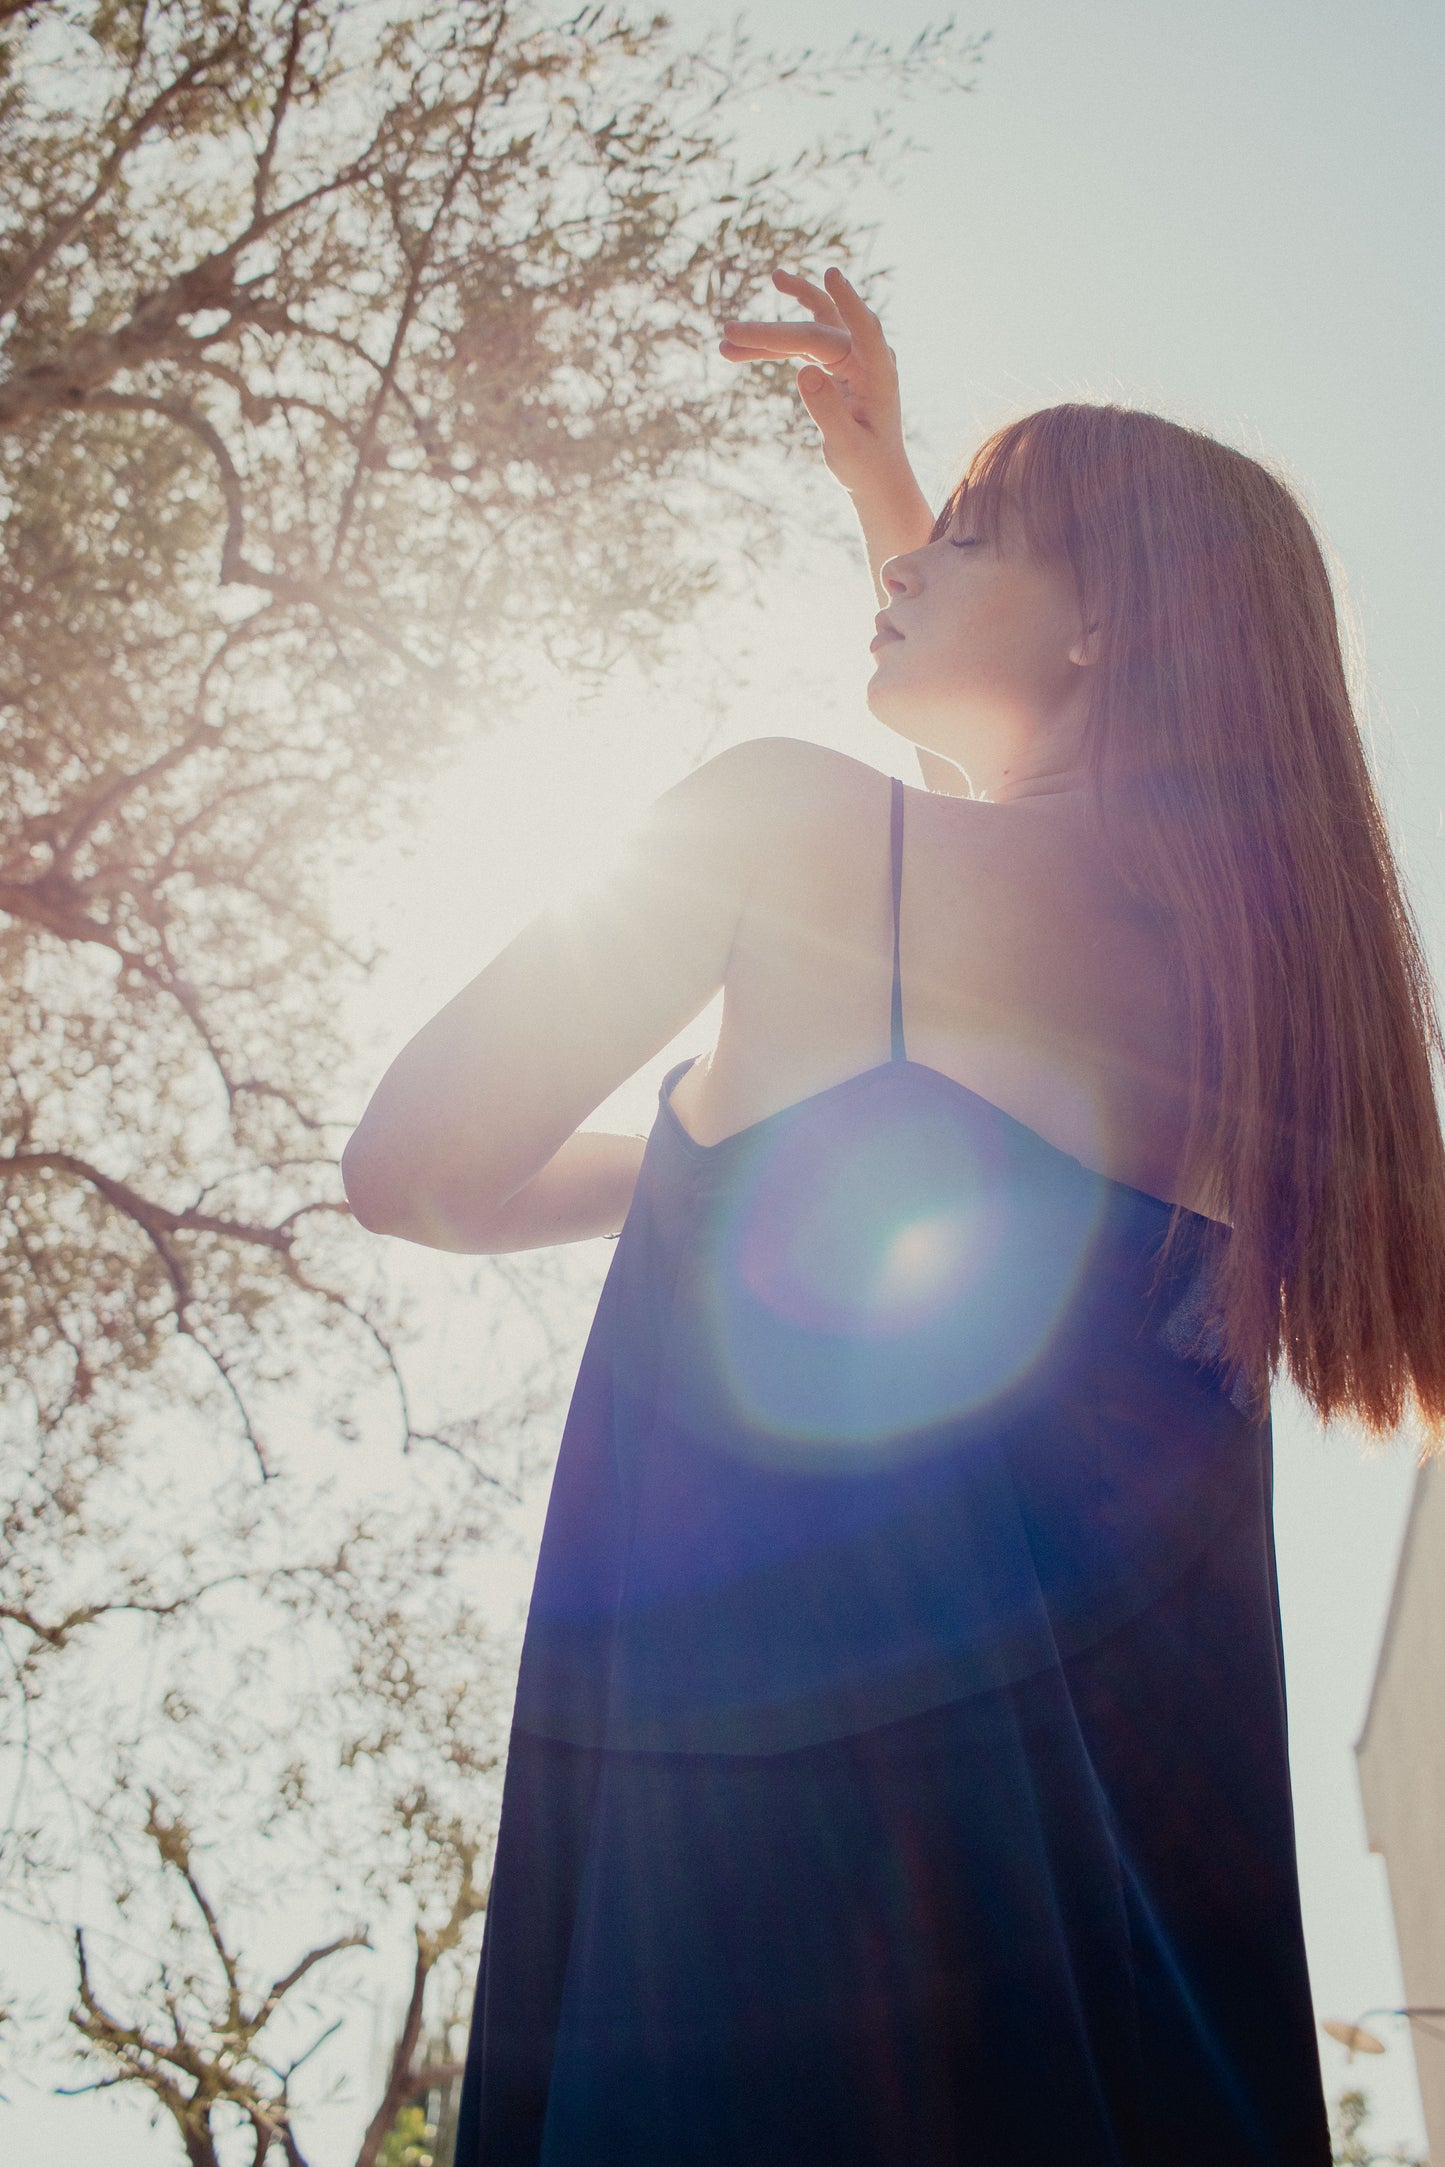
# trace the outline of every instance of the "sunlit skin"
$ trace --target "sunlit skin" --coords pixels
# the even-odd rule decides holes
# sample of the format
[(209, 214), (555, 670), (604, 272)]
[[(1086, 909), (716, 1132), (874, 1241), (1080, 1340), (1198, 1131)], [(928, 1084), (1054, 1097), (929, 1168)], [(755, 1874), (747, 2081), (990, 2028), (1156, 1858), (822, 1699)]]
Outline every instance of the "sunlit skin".
[[(674, 1113), (703, 1145), (868, 1066), (876, 1054), (873, 928), (853, 927), (850, 904), (830, 897), (830, 859), (809, 868), (815, 835), (879, 834), (874, 771), (806, 740), (748, 739), (703, 762), (655, 801), (581, 892), (560, 895), (401, 1049), (380, 1081), (342, 1158), (348, 1201), (365, 1226), (434, 1248), (494, 1254), (616, 1234), (628, 1213), (645, 1141), (583, 1127), (588, 1118), (727, 988), (733, 996), (716, 1051), (682, 1077)], [(936, 959), (935, 976), (968, 978), (966, 1020), (932, 1017), (931, 1059), (1087, 1167), (1106, 1158), (1151, 1192), (1167, 1182), (1176, 1144), (1168, 1090), (1129, 1087), (1132, 1074), (1168, 1072), (1169, 1058), (1126, 1007), (1151, 980), (1151, 959), (1116, 918), (1113, 897), (1078, 824), (1077, 847), (1061, 852), (1052, 824), (1090, 805), (1080, 750), (1096, 650), (1067, 565), (1033, 561), (1006, 503), (997, 543), (983, 540), (962, 511), (939, 538), (904, 447), (896, 365), (876, 314), (833, 268), (821, 285), (780, 270), (774, 284), (807, 311), (807, 321), (724, 324), (719, 352), (736, 364), (796, 357), (799, 395), (820, 430), (822, 457), (855, 505), (880, 603), (868, 700), (879, 722), (914, 746), (929, 790), (998, 807), (953, 871), (938, 847), (947, 824), (911, 817), (914, 879), (933, 853), (937, 882), (966, 910), (959, 874), (988, 879), (998, 935), (985, 952)], [(1087, 987), (1060, 969), (1057, 932), (1062, 916), (1081, 951), (1112, 952), (1118, 967)], [(1121, 1008), (1120, 1052), (1100, 1052), (1116, 992)], [(823, 980), (813, 970), (820, 941), (844, 960)], [(1017, 1028), (1000, 971), (1027, 990)], [(909, 1043), (931, 1058), (928, 1028)], [(927, 984), (927, 960), (917, 959), (915, 989)]]
[(947, 535), (885, 561), (880, 575), (891, 599), (876, 621), (874, 672), (867, 691), (870, 708), (883, 724), (956, 764), (968, 777), (975, 795), (998, 802), (1085, 791), (1081, 736), (1096, 645), (1082, 622), (1070, 569), (1030, 562), (1016, 529), (1007, 522), (998, 547), (974, 533), (965, 513), (958, 515)]
[(885, 609), (879, 615), (868, 704), (879, 721), (920, 748), (964, 773), (973, 796), (996, 802), (1047, 799), (1082, 802), (1081, 731), (1097, 637), (1083, 622), (1070, 567), (1032, 563), (1015, 526), (1006, 518), (998, 548), (974, 536), (967, 520), (957, 521), (947, 537), (928, 541), (931, 516), (913, 477), (904, 446), (896, 364), (877, 317), (840, 271), (830, 269), (823, 287), (789, 272), (775, 273), (774, 285), (809, 309), (808, 322), (727, 321), (719, 350), (729, 360), (799, 359), (799, 395), (821, 431), (824, 460), (855, 502)]

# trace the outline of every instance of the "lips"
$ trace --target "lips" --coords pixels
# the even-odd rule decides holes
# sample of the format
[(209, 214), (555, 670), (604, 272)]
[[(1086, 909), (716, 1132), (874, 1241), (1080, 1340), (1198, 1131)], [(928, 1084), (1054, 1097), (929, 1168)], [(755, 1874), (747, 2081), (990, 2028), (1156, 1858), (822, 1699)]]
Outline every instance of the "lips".
[(876, 651), (885, 645), (900, 640), (904, 637), (895, 624), (890, 621), (886, 609), (875, 617), (875, 634), (870, 644), (870, 652)]

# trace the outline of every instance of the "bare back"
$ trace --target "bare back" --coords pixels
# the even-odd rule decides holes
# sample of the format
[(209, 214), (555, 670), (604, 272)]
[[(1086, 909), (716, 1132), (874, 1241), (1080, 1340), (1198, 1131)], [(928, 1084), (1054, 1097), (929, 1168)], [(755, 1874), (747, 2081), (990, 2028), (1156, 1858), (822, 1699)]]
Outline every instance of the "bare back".
[[(1083, 1164), (1153, 1195), (1203, 1211), (1204, 1200), (1178, 1192), (1186, 1113), (1187, 1052), (1181, 990), (1163, 935), (1129, 899), (1070, 799), (1045, 797), (996, 805), (907, 788), (899, 928), (903, 1020), (909, 1061), (934, 1068), (994, 1103)], [(892, 957), (889, 778), (865, 764), (818, 747), (805, 798), (779, 823), (788, 845), (762, 851), (729, 964), (717, 1047), (678, 1079), (672, 1106), (695, 1140), (707, 1145), (888, 1059)]]

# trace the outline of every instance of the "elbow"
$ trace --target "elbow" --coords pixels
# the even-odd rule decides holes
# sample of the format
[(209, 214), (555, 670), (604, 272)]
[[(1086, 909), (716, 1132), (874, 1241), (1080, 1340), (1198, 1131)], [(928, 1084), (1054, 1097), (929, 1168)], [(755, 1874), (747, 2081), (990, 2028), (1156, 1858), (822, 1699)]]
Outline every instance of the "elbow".
[(394, 1177), (388, 1182), (362, 1129), (357, 1129), (351, 1136), (341, 1154), (340, 1169), (344, 1193), (353, 1217), (367, 1231), (378, 1234), (398, 1233), (400, 1199), (396, 1196)]
[(413, 1173), (398, 1165), (396, 1153), (357, 1130), (342, 1151), (340, 1166), (344, 1194), (354, 1219), (367, 1231), (436, 1249), (484, 1251), (487, 1243), (477, 1228), (460, 1224), (454, 1207), (442, 1204), (443, 1189), (423, 1186)]

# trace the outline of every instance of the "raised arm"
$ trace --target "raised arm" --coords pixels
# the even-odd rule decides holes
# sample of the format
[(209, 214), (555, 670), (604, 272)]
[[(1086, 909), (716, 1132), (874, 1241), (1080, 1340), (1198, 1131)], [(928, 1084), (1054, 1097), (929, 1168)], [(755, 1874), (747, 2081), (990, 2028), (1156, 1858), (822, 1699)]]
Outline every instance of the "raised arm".
[[(896, 360), (878, 317), (839, 269), (829, 268), (822, 287), (792, 272), (775, 271), (774, 286), (808, 310), (810, 321), (772, 322), (729, 320), (723, 324), (720, 351), (729, 361), (744, 362), (775, 358), (800, 358), (797, 386), (805, 408), (820, 431), (825, 464), (849, 496), (859, 520), (877, 598), (885, 606), (889, 598), (880, 573), (888, 558), (923, 545), (931, 530), (934, 518), (912, 469), (905, 445)], [(917, 757), (927, 787), (951, 794), (968, 795), (967, 779), (950, 763), (920, 748)]]
[(734, 362), (786, 356), (804, 361), (796, 382), (805, 407), (821, 433), (824, 462), (851, 498), (861, 526), (879, 601), (889, 600), (878, 574), (887, 557), (921, 545), (931, 530), (932, 514), (912, 470), (904, 441), (897, 367), (879, 319), (840, 270), (829, 268), (823, 287), (788, 271), (774, 272), (774, 285), (808, 309), (811, 322), (725, 321), (719, 351)]
[(699, 1015), (722, 987), (755, 864), (801, 786), (831, 756), (795, 739), (763, 738), (725, 748), (670, 786), (620, 834), (611, 856), (584, 885), (563, 891), (401, 1047), (375, 1087), (341, 1158), (348, 1204), (363, 1227), (430, 1247), (471, 1253), (500, 1253), (614, 1234), (628, 1213), (646, 1138), (581, 1127), (607, 1097)]

